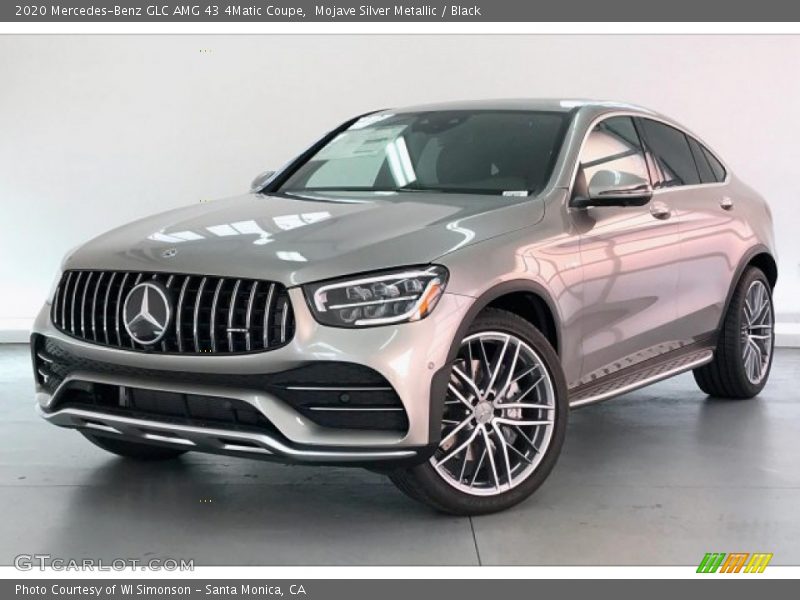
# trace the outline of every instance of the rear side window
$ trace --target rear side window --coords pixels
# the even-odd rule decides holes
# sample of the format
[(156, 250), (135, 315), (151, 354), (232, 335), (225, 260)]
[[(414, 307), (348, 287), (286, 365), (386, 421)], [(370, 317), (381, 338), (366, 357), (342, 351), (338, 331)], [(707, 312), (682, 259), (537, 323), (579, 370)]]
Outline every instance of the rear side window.
[(726, 174), (725, 170), (716, 158), (701, 144), (693, 138), (689, 137), (689, 144), (699, 172), (702, 183), (714, 183), (724, 181)]
[(709, 163), (714, 174), (716, 182), (721, 182), (725, 180), (727, 174), (725, 169), (719, 161), (711, 154), (709, 150), (704, 147), (702, 147), (703, 154)]
[(716, 177), (706, 156), (701, 145), (697, 141), (692, 138), (689, 138), (689, 143), (691, 151), (697, 166), (700, 177), (701, 183), (713, 183), (717, 181)]
[(646, 143), (654, 158), (656, 172), (652, 174), (654, 187), (659, 188), (699, 184), (701, 180), (687, 137), (684, 133), (668, 125), (647, 119), (642, 119), (641, 123)]

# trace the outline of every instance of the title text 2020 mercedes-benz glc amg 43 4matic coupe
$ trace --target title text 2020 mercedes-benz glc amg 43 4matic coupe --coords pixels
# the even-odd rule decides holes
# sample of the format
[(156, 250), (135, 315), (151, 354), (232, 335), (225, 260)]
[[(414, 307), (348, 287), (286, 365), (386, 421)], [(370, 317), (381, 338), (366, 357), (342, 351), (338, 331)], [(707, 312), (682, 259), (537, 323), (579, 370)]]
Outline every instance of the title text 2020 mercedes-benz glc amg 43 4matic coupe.
[(361, 466), (386, 472), (403, 492), (443, 512), (474, 515), (508, 508), (535, 492), (553, 468), (564, 440), (568, 412), (691, 369), (702, 393), (721, 398), (751, 398), (763, 388), (770, 372), (774, 343), (772, 292), (777, 276), (770, 211), (762, 197), (738, 179), (707, 144), (669, 119), (645, 109), (607, 102), (512, 100), (456, 103), (376, 111), (342, 123), (278, 172), (261, 174), (245, 196), (177, 209), (109, 231), (70, 253), (34, 326), (32, 345), (38, 410), (49, 422), (77, 430), (101, 448), (135, 459), (169, 459), (191, 450), (291, 462)]

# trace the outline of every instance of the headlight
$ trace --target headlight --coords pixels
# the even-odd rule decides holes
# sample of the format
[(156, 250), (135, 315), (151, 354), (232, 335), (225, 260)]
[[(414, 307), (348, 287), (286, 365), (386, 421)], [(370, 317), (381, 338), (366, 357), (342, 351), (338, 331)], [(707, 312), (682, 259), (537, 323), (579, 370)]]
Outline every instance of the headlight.
[(448, 275), (447, 269), (441, 266), (414, 267), (371, 275), (318, 283), (305, 286), (305, 292), (315, 317), (322, 324), (338, 327), (363, 327), (419, 320), (424, 318), (434, 309), (446, 287)]

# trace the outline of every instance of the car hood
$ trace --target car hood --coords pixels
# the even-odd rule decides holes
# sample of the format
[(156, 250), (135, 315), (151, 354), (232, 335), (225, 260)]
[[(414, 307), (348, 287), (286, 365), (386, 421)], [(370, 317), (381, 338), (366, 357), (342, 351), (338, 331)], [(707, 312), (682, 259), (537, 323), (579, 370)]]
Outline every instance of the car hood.
[(103, 234), (79, 248), (64, 263), (64, 269), (155, 271), (257, 278), (278, 281), (290, 286), (349, 274), (400, 266), (427, 263), (461, 247), (534, 224), (543, 216), (543, 201), (530, 198), (418, 192), (384, 193), (329, 192), (300, 195), (271, 195), (253, 194), (186, 207), (142, 219)]

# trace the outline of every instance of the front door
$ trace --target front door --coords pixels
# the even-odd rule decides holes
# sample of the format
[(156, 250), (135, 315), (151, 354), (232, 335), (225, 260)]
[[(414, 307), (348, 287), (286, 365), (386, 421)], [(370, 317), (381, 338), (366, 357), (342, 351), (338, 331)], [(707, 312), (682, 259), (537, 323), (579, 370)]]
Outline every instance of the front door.
[[(677, 309), (679, 242), (678, 217), (670, 207), (668, 198), (656, 192), (652, 200), (645, 206), (613, 207), (592, 207), (585, 209), (570, 209), (580, 233), (580, 251), (583, 274), (583, 308), (579, 319), (584, 359), (580, 383), (585, 384), (647, 359), (656, 357), (679, 346), (673, 330)], [(582, 150), (579, 177), (588, 183), (599, 170), (634, 176), (646, 181), (650, 180), (649, 162), (633, 119), (624, 115), (603, 120), (590, 133)]]

